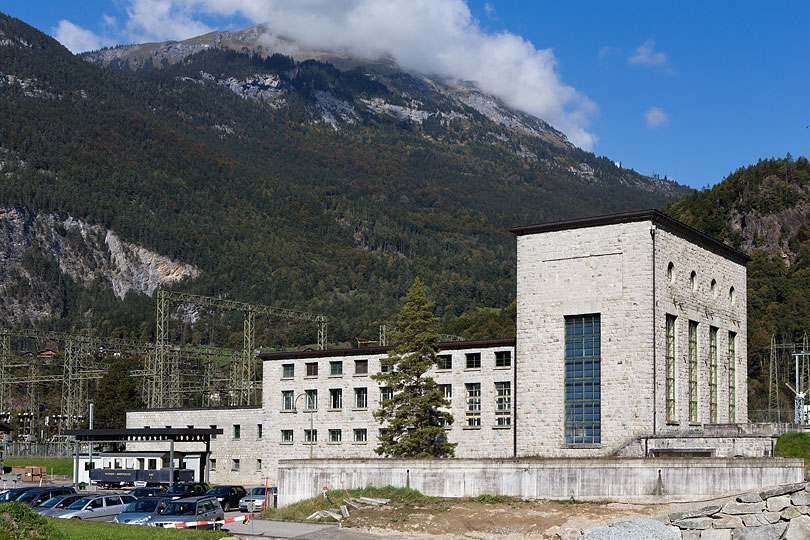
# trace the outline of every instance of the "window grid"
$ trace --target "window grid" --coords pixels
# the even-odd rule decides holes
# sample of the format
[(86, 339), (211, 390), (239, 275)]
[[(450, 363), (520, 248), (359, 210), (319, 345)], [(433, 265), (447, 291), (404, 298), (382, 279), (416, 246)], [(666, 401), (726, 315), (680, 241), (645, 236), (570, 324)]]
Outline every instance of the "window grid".
[(666, 318), (665, 338), (666, 342), (665, 366), (666, 370), (666, 413), (667, 421), (671, 422), (675, 421), (676, 413), (675, 390), (675, 325), (676, 317), (668, 314)]
[(393, 391), (388, 387), (380, 387), (380, 403), (389, 400), (393, 397)]
[(438, 355), (437, 369), (443, 370), (447, 370), (452, 369), (452, 355)]
[(354, 388), (355, 408), (360, 409), (364, 409), (368, 407), (368, 395), (367, 388), (363, 387), (363, 388)]
[(318, 374), (318, 364), (317, 362), (314, 362), (310, 363), (306, 363), (306, 376), (310, 377), (319, 375)]
[(294, 434), (293, 430), (281, 430), (281, 442), (284, 443), (292, 443), (294, 440)]
[(689, 321), (688, 340), (688, 368), (689, 390), (689, 422), (694, 423), (698, 423), (698, 349), (697, 345), (698, 323), (694, 321)]
[(283, 367), (283, 372), (282, 377), (285, 378), (290, 378), (294, 377), (294, 364), (285, 364), (281, 367)]
[(310, 444), (317, 443), (317, 429), (312, 430), (308, 429), (304, 429), (304, 442)]
[(355, 360), (355, 374), (359, 374), (363, 375), (368, 373), (368, 359), (362, 360)]
[(495, 418), (497, 426), (511, 426), (511, 420), (512, 409), (511, 404), (511, 382), (495, 382), (495, 392), (496, 396), (495, 403)]
[(282, 410), (294, 410), (294, 391), (282, 391)]
[(338, 376), (343, 374), (343, 365), (342, 361), (331, 361), (330, 364), (330, 375), (334, 376)]
[(330, 389), (330, 396), (329, 409), (342, 409), (342, 389)]
[(710, 422), (717, 423), (718, 406), (717, 391), (718, 364), (717, 337), (718, 329), (715, 327), (710, 327), (709, 344), (709, 363), (710, 371), (709, 376), (710, 398)]
[(338, 429), (329, 429), (329, 442), (333, 442), (333, 443), (342, 441), (342, 430)]
[(511, 351), (495, 351), (495, 367), (511, 367)]
[(565, 317), (565, 444), (601, 444), (601, 373), (600, 314)]
[(466, 395), (466, 423), (468, 427), (481, 427), (481, 383), (465, 383)]
[(313, 410), (317, 409), (318, 405), (318, 393), (317, 389), (309, 389), (305, 391), (305, 398), (306, 410)]
[(367, 442), (367, 429), (363, 428), (353, 429), (354, 437), (354, 442)]
[(476, 369), (481, 368), (481, 353), (466, 353), (466, 369)]
[(736, 333), (732, 332), (729, 332), (728, 339), (728, 356), (729, 410), (729, 423), (736, 423)]
[(443, 398), (448, 401), (452, 401), (452, 384), (439, 384), (439, 389), (442, 394)]

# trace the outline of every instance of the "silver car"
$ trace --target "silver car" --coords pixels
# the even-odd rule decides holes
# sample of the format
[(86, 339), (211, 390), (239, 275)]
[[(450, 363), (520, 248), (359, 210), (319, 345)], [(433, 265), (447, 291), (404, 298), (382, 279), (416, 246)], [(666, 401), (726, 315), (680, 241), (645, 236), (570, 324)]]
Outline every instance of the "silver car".
[(123, 511), (127, 505), (136, 500), (132, 495), (101, 495), (99, 496), (87, 496), (76, 501), (64, 509), (54, 513), (51, 517), (67, 519), (73, 518), (77, 519), (101, 521), (108, 521)]
[(271, 487), (256, 487), (249, 490), (248, 494), (239, 501), (239, 511), (247, 511), (251, 509), (250, 503), (253, 503), (252, 510), (258, 512), (264, 510), (265, 496), (265, 490), (267, 494), (267, 501), (271, 506), (277, 489), (274, 485)]
[(86, 497), (86, 494), (72, 494), (70, 495), (60, 496), (50, 499), (38, 506), (34, 507), (34, 511), (44, 516), (50, 516), (55, 512), (63, 510), (68, 506), (77, 500)]
[(224, 520), (224, 513), (216, 497), (208, 495), (204, 496), (184, 498), (171, 501), (162, 511), (147, 521), (145, 525), (156, 527), (170, 526), (179, 523), (198, 522), (203, 521), (209, 524), (196, 526), (192, 528), (206, 528), (217, 529), (221, 527), (212, 522)]
[(131, 503), (117, 516), (113, 520), (113, 522), (134, 525), (144, 525), (147, 520), (156, 515), (167, 506), (168, 503), (172, 501), (171, 497), (146, 497), (135, 501)]

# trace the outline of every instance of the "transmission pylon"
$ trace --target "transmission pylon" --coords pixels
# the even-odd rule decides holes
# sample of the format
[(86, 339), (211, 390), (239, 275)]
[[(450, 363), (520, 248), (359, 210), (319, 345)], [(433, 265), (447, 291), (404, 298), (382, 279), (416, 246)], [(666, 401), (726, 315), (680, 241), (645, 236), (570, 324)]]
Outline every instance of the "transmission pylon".
[(779, 381), (777, 357), (775, 335), (772, 334), (770, 344), (769, 379), (769, 395), (768, 408), (771, 421), (781, 422), (781, 415), (778, 400), (778, 391)]
[(6, 333), (2, 333), (0, 336), (0, 412), (6, 412), (6, 401), (8, 397), (9, 390), (8, 373), (8, 367), (11, 362), (11, 349), (10, 336)]

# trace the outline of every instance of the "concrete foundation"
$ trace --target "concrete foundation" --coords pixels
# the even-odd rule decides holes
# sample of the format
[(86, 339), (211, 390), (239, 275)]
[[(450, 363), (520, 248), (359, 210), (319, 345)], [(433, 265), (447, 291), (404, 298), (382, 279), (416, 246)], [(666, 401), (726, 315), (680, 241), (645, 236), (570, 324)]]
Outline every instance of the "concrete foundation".
[(278, 465), (279, 483), (279, 507), (319, 495), (323, 486), (333, 489), (394, 486), (416, 489), (426, 495), (452, 498), (477, 496), (481, 494), (506, 495), (526, 498), (575, 499), (600, 499), (633, 498), (657, 495), (671, 497), (710, 496), (738, 492), (803, 481), (803, 460), (794, 458), (744, 459), (705, 458), (700, 460), (676, 458), (615, 458), (587, 459), (570, 458), (566, 459), (526, 459), (492, 460), (467, 459), (427, 460), (374, 459), (362, 460), (280, 460)]

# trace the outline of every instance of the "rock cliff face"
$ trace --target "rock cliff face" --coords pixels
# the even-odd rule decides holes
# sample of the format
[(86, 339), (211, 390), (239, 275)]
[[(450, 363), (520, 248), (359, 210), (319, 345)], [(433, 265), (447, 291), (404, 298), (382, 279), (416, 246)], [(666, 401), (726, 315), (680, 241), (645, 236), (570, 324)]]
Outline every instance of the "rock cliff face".
[(3, 306), (0, 310), (0, 319), (8, 323), (30, 322), (57, 315), (63, 306), (59, 296), (59, 287), (53, 287), (67, 277), (75, 283), (87, 286), (93, 283), (111, 288), (116, 297), (122, 298), (131, 290), (151, 296), (159, 286), (199, 276), (199, 270), (191, 265), (179, 263), (135, 244), (123, 241), (112, 231), (99, 225), (87, 223), (66, 215), (36, 214), (23, 207), (0, 207), (0, 296)]

